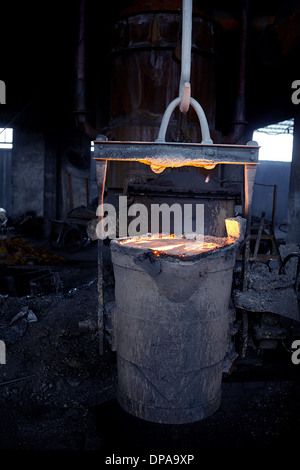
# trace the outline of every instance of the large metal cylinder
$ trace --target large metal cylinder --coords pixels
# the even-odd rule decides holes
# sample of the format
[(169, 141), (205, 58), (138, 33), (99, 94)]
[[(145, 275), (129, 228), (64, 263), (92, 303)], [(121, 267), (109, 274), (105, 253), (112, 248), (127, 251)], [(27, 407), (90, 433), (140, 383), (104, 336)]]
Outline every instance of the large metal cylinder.
[(176, 424), (192, 422), (203, 419), (217, 410), (220, 404), (223, 363), (227, 348), (229, 299), (231, 294), (232, 276), (238, 242), (215, 250), (189, 257), (157, 256), (150, 250), (132, 247), (115, 240), (111, 242), (111, 252), (115, 278), (115, 296), (116, 306), (114, 315), (115, 333), (115, 347), (117, 351), (118, 373), (118, 402), (128, 412), (139, 418), (159, 423)]
[[(156, 141), (162, 117), (168, 104), (179, 95), (179, 88), (181, 61), (181, 19), (182, 0), (171, 1), (162, 1), (148, 1), (130, 2), (130, 7), (125, 8), (125, 2), (119, 18), (112, 30), (110, 116), (108, 126), (105, 133), (110, 140), (133, 141)], [(215, 71), (216, 69), (218, 25), (213, 19), (203, 14), (195, 7), (193, 13), (191, 68), (191, 85), (192, 95), (204, 109), (211, 131), (215, 129), (216, 87)], [(182, 139), (181, 132), (185, 133), (187, 139), (196, 142), (202, 140), (197, 116), (192, 106), (184, 118), (186, 122), (180, 124), (181, 114), (177, 108), (171, 118), (166, 140)], [(109, 162), (107, 178), (108, 187), (123, 187), (123, 181), (127, 170), (141, 167), (141, 164), (130, 162), (125, 167), (123, 162)], [(147, 167), (147, 173), (152, 171)]]

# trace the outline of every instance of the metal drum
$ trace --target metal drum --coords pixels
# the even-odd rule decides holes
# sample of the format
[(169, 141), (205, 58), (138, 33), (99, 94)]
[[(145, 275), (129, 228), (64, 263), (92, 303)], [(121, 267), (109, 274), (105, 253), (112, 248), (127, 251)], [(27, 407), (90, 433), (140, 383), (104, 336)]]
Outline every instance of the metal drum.
[(114, 342), (117, 353), (118, 371), (118, 401), (127, 412), (142, 419), (160, 423), (173, 424), (187, 423), (203, 419), (217, 410), (220, 404), (223, 362), (227, 350), (229, 301), (231, 293), (232, 277), (236, 251), (241, 238), (237, 238), (229, 244), (210, 251), (194, 253), (188, 256), (180, 256), (145, 248), (122, 242), (129, 239), (111, 241), (111, 252), (115, 278), (115, 300), (116, 304), (113, 317)]

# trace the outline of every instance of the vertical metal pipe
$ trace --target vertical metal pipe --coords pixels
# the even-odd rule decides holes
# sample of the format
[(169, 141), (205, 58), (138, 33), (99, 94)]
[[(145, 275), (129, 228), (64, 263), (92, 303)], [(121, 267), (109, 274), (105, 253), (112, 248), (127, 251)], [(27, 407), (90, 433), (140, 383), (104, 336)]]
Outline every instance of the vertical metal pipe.
[(242, 4), (241, 21), (241, 27), (240, 50), (240, 57), (237, 94), (235, 120), (237, 124), (244, 124), (245, 120), (246, 112), (246, 65), (247, 41), (248, 19), (248, 0), (244, 0)]
[(80, 15), (79, 26), (78, 43), (75, 66), (76, 72), (75, 97), (75, 103), (76, 123), (77, 127), (85, 136), (88, 140), (95, 140), (99, 133), (89, 122), (87, 118), (86, 93), (86, 44), (85, 40), (86, 30), (86, 0), (81, 0), (80, 7)]
[(244, 167), (244, 216), (247, 220), (246, 241), (244, 248), (243, 255), (242, 277), (243, 281), (243, 291), (247, 290), (248, 284), (249, 256), (250, 256), (250, 239), (249, 239), (251, 231), (251, 209), (255, 177), (256, 173), (257, 165), (253, 165), (245, 164)]
[(287, 221), (287, 227), (286, 244), (299, 245), (300, 243), (300, 226), (299, 222), (300, 218), (300, 151), (300, 109), (296, 109), (294, 115), (294, 130), (293, 149), (291, 166), (289, 186), (288, 208)]
[(247, 48), (248, 26), (249, 4), (249, 0), (243, 0), (242, 5), (240, 24), (240, 51), (239, 58), (238, 81), (236, 97), (235, 112), (232, 131), (226, 138), (226, 143), (237, 143), (238, 141), (243, 135), (245, 129), (246, 121), (246, 80)]
[[(100, 237), (98, 240), (98, 286), (97, 284), (98, 292), (98, 310), (97, 323), (99, 338), (99, 354), (103, 356), (104, 350), (104, 303), (103, 280), (103, 241)], [(96, 166), (96, 173), (98, 193), (98, 205), (103, 204), (104, 192), (106, 176), (107, 166), (107, 161), (97, 161)], [(103, 220), (99, 220), (100, 225)]]
[(182, 15), (182, 35), (181, 58), (181, 73), (179, 91), (179, 96), (181, 99), (180, 112), (186, 112), (189, 108), (189, 98), (191, 94), (190, 85), (191, 57), (192, 29), (192, 0), (183, 0)]
[(277, 186), (275, 183), (274, 187), (273, 198), (272, 216), (272, 223), (271, 225), (273, 233), (275, 233), (275, 220), (276, 212), (277, 194)]

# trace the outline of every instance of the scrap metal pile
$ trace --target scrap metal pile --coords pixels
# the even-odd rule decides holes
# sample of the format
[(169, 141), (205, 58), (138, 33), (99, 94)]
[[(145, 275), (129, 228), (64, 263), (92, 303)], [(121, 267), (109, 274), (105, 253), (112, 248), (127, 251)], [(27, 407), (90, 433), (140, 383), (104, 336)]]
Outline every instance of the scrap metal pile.
[(40, 246), (31, 244), (21, 237), (7, 237), (0, 240), (0, 266), (3, 265), (64, 265), (64, 260), (63, 258)]

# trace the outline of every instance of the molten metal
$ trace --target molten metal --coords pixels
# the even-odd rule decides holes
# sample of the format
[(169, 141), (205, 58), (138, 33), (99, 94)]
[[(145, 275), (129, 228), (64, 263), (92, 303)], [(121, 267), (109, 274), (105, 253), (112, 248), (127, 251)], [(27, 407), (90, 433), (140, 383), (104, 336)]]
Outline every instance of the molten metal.
[(183, 237), (165, 236), (154, 235), (147, 237), (139, 237), (127, 239), (119, 243), (135, 248), (143, 247), (141, 248), (152, 250), (157, 257), (163, 253), (183, 257), (189, 256), (215, 250), (228, 245), (234, 242), (234, 239), (220, 238), (208, 236), (201, 237), (201, 240), (193, 238), (191, 239)]
[(199, 237), (185, 235), (181, 236), (158, 234), (151, 234), (139, 237), (133, 237), (119, 240), (119, 243), (133, 248), (142, 248), (145, 250), (150, 250), (158, 257), (162, 254), (184, 257), (192, 256), (210, 251), (214, 251), (221, 248), (232, 244), (244, 238), (245, 224), (242, 224), (242, 218), (238, 217), (230, 219), (231, 218), (225, 219), (226, 228), (228, 236), (223, 238), (211, 236), (197, 236)]

